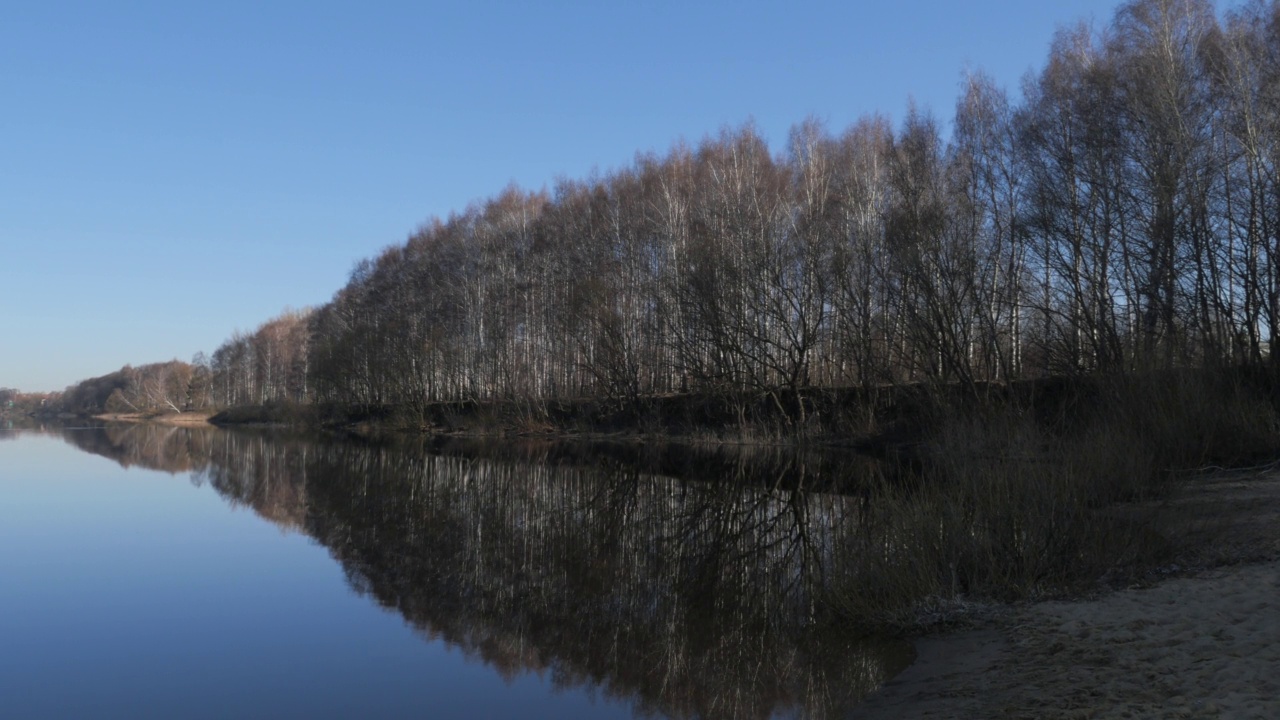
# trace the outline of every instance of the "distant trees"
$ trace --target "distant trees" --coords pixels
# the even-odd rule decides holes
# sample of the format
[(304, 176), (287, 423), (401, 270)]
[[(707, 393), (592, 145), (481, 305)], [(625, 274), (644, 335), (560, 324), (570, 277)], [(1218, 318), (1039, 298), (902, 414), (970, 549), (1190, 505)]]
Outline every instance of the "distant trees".
[(198, 353), (190, 364), (176, 360), (139, 366), (126, 366), (113, 373), (85, 380), (70, 387), (62, 395), (58, 406), (63, 411), (80, 414), (180, 412), (196, 412), (241, 405), (307, 401), (314, 396), (310, 387), (311, 331), (312, 310), (288, 310), (263, 324), (252, 333), (235, 333), (210, 356)]
[(25, 393), (13, 388), (0, 388), (0, 416), (21, 415), (39, 411), (52, 401), (56, 401), (57, 393)]
[(207, 377), (198, 366), (176, 360), (133, 367), (128, 365), (115, 372), (82, 381), (66, 389), (57, 401), (58, 410), (79, 414), (177, 412), (199, 411), (208, 408)]

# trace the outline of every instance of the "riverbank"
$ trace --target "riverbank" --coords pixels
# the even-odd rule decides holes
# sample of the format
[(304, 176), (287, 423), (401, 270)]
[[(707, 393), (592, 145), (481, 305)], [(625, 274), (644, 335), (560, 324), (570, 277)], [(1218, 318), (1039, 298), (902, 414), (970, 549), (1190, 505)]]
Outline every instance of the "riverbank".
[[(1217, 436), (1217, 426), (1202, 427), (1209, 421), (1229, 420), (1223, 428), (1229, 436), (1238, 416), (1249, 424), (1248, 442), (1271, 426), (1253, 423), (1257, 416), (1280, 417), (1280, 366), (1269, 365), (1193, 368), (1121, 374), (1056, 376), (1006, 383), (953, 383), (919, 382), (867, 387), (805, 388), (769, 391), (708, 391), (639, 396), (627, 399), (588, 397), (551, 399), (505, 398), (430, 401), (412, 405), (281, 401), (221, 408), (210, 420), (215, 425), (285, 425), (366, 435), (389, 434), (486, 437), (586, 437), (663, 439), (677, 441), (836, 446), (895, 457), (930, 443), (949, 426), (994, 413), (1014, 414), (1050, 433), (1060, 435), (1102, 426), (1119, 416), (1164, 425), (1189, 421), (1192, 426), (1168, 428), (1187, 436), (1178, 444), (1203, 455), (1199, 460), (1221, 464), (1255, 459), (1253, 448), (1234, 448), (1235, 440)], [(1219, 457), (1225, 450), (1228, 455), (1243, 449), (1245, 457)], [(1268, 440), (1263, 455), (1274, 448)], [(1142, 417), (1158, 409), (1156, 417)]]
[(1194, 536), (1189, 553), (1143, 582), (1092, 598), (989, 608), (977, 614), (964, 629), (918, 639), (918, 660), (862, 706), (859, 716), (873, 720), (893, 718), (1280, 718), (1280, 469), (1215, 474), (1196, 480), (1175, 503), (1188, 511), (1184, 531)]

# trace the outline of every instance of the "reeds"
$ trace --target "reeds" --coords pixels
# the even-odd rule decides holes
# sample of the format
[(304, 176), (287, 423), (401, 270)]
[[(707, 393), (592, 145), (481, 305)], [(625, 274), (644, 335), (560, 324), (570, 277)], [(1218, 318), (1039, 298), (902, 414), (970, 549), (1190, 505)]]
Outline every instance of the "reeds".
[(1143, 576), (1189, 550), (1177, 528), (1186, 526), (1188, 508), (1167, 502), (1200, 466), (1244, 464), (1280, 454), (1280, 423), (1272, 378), (1221, 372), (1188, 372), (1089, 380), (1053, 394), (1008, 395), (999, 400), (935, 406), (916, 452), (918, 461), (896, 481), (886, 481), (871, 492), (864, 512), (842, 538), (832, 602), (854, 622), (877, 628), (910, 628), (948, 618), (946, 610), (973, 601), (1006, 601), (1079, 592)]

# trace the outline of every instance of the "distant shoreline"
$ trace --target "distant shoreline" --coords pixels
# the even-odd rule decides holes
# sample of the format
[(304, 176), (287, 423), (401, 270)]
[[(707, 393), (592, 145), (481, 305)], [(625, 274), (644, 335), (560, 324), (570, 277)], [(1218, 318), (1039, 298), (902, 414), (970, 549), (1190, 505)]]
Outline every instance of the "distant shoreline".
[(178, 426), (210, 426), (209, 419), (214, 414), (199, 412), (184, 412), (180, 413), (156, 414), (144, 413), (109, 413), (93, 415), (93, 419), (109, 422), (138, 423), (151, 423)]

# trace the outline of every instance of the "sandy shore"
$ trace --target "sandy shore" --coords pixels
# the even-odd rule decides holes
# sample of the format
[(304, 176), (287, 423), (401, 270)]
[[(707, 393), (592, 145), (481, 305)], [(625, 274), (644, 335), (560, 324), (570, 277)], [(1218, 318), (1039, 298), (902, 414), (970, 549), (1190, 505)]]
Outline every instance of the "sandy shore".
[(142, 422), (168, 425), (187, 426), (208, 426), (211, 415), (207, 413), (176, 413), (154, 416), (128, 413), (130, 414), (106, 414), (94, 416), (94, 419), (112, 422), (131, 422), (138, 423)]
[(1200, 516), (1195, 529), (1218, 540), (1188, 559), (1198, 571), (1169, 567), (1169, 578), (1147, 587), (1131, 587), (1092, 600), (1033, 604), (996, 611), (969, 630), (926, 638), (917, 643), (918, 661), (865, 703), (858, 716), (873, 718), (1280, 718), (1280, 473), (1222, 476), (1205, 480), (1180, 501)]

